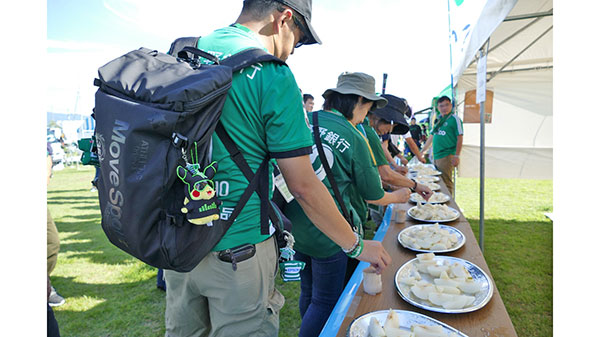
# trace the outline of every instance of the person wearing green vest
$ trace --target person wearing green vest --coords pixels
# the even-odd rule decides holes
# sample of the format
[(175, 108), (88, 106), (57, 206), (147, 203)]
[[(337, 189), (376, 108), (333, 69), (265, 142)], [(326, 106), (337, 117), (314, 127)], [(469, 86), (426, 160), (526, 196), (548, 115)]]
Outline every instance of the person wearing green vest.
[(457, 115), (452, 112), (452, 103), (449, 97), (443, 96), (437, 100), (437, 107), (441, 114), (436, 120), (432, 130), (431, 135), (423, 148), (423, 152), (426, 152), (433, 143), (433, 153), (434, 163), (437, 169), (442, 172), (442, 178), (449, 191), (450, 195), (454, 196), (454, 191), (455, 187), (452, 178), (452, 173), (455, 167), (459, 165), (463, 139), (463, 125), (462, 121)]
[[(333, 241), (358, 259), (372, 264), (380, 273), (392, 260), (380, 242), (358, 238), (337, 208), (325, 185), (314, 175), (309, 157), (313, 141), (303, 110), (301, 93), (289, 67), (269, 62), (252, 65), (233, 74), (232, 85), (222, 111), (221, 122), (254, 172), (266, 158), (274, 158), (292, 194), (318, 228)], [(278, 262), (278, 249), (272, 235), (260, 235), (260, 201), (255, 192), (225, 235), (216, 246), (194, 269), (187, 273), (165, 270), (164, 274), (167, 286), (166, 297), (165, 324), (167, 337), (226, 336), (277, 336), (279, 328), (279, 312), (284, 303), (284, 297), (274, 288)], [(285, 61), (294, 49), (303, 44), (321, 43), (310, 23), (312, 7), (311, 0), (246, 0), (236, 22), (199, 39), (198, 48), (224, 59), (248, 48), (261, 48)], [(244, 190), (249, 184), (231, 158), (216, 133), (212, 138), (213, 146), (212, 159), (218, 162), (218, 170), (214, 178), (216, 191), (222, 203), (220, 218), (227, 219)], [(273, 191), (273, 182), (269, 181), (268, 191)]]
[[(384, 148), (386, 145), (382, 143), (381, 137), (385, 135), (396, 134), (404, 134), (410, 130), (404, 118), (403, 111), (404, 104), (403, 99), (393, 95), (387, 94), (380, 95), (387, 99), (388, 103), (385, 107), (369, 112), (367, 117), (361, 125), (369, 141), (369, 144), (375, 155), (378, 171), (384, 186), (391, 190), (395, 190), (403, 187), (410, 188), (412, 192), (419, 193), (427, 201), (433, 193), (428, 187), (413, 180), (393, 169), (384, 153)], [(377, 209), (370, 207), (370, 216), (378, 227), (381, 222), (385, 211), (385, 206), (378, 206)]]
[[(381, 107), (386, 104), (385, 98), (375, 95), (375, 78), (363, 73), (344, 73), (339, 76), (336, 88), (326, 90), (323, 94), (325, 102), (321, 111), (309, 113), (308, 119), (311, 124), (315, 113), (318, 117), (318, 134), (314, 135), (321, 140), (323, 151), (342, 199), (335, 201), (341, 211), (340, 201), (346, 208), (360, 236), (362, 232), (362, 225), (367, 219), (367, 202), (380, 205), (405, 202), (409, 199), (408, 189), (400, 189), (391, 193), (383, 191), (374, 156), (365, 135), (356, 128), (363, 121), (368, 111), (376, 106)], [(286, 206), (284, 212), (293, 224), (293, 234), (295, 238), (295, 259), (307, 263), (301, 273), (301, 290), (299, 305), (302, 322), (299, 336), (317, 336), (327, 320), (343, 289), (346, 268), (349, 254), (342, 248), (319, 230), (298, 202), (295, 200)], [(324, 182), (333, 197), (335, 194), (323, 167), (323, 160), (314, 145), (311, 157), (312, 167), (319, 178)]]

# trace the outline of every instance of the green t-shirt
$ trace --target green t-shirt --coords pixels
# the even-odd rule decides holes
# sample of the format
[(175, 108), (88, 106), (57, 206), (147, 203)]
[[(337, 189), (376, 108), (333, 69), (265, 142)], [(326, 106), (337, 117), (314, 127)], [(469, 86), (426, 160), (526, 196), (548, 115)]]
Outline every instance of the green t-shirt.
[[(353, 217), (355, 225), (361, 226), (367, 216), (367, 208), (365, 200), (377, 200), (383, 197), (385, 192), (382, 188), (380, 177), (367, 141), (363, 135), (342, 115), (338, 112), (319, 111), (319, 131), (325, 153), (344, 203)], [(284, 212), (293, 224), (293, 234), (295, 238), (295, 244), (294, 249), (308, 255), (320, 258), (328, 257), (338, 252), (340, 248), (314, 225), (310, 221), (303, 211), (298, 202), (294, 200), (286, 206)], [(321, 179), (338, 205), (320, 160), (315, 145), (310, 158), (317, 177)], [(309, 113), (309, 121), (312, 122), (312, 113)]]
[(367, 116), (361, 125), (357, 127), (364, 129), (367, 139), (368, 139), (370, 148), (371, 148), (375, 158), (376, 164), (378, 166), (388, 165), (389, 164), (383, 150), (380, 139), (375, 130), (370, 126), (369, 121)]
[[(253, 65), (233, 74), (232, 86), (223, 107), (221, 120), (225, 128), (242, 153), (252, 170), (256, 171), (265, 157), (286, 158), (310, 154), (313, 143), (302, 106), (302, 97), (294, 77), (288, 67), (268, 62)], [(214, 134), (212, 159), (218, 161), (218, 170), (214, 178), (217, 195), (222, 202), (220, 219), (228, 219), (248, 184), (247, 180), (234, 162), (216, 134)], [(222, 59), (249, 48), (264, 48), (255, 34), (246, 27), (236, 24), (215, 31), (198, 41), (198, 48), (210, 53)], [(264, 241), (269, 235), (260, 235), (260, 198), (254, 193), (225, 235), (213, 250), (218, 251), (248, 243), (253, 244)], [(273, 189), (272, 179), (270, 179), (270, 194)], [(207, 59), (201, 61), (209, 63)], [(268, 166), (272, 173), (272, 166)]]
[(456, 114), (452, 113), (444, 120), (444, 116), (439, 115), (438, 119), (441, 124), (437, 132), (433, 132), (433, 153), (434, 159), (441, 159), (447, 156), (456, 154), (457, 137), (463, 134), (463, 126), (462, 121)]

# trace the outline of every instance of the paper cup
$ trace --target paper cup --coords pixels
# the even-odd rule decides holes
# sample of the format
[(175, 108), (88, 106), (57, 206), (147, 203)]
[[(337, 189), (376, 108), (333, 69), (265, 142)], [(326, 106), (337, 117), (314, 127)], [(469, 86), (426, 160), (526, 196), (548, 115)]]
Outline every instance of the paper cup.
[(381, 275), (376, 273), (374, 268), (368, 267), (363, 270), (363, 288), (366, 293), (371, 295), (375, 295), (382, 291), (382, 284)]

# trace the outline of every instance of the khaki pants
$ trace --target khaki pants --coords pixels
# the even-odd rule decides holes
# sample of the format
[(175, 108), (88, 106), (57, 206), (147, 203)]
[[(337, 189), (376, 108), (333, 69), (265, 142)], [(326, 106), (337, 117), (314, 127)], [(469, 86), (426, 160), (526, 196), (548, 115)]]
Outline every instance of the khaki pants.
[(442, 172), (442, 179), (447, 187), (451, 197), (453, 197), (454, 189), (454, 183), (452, 179), (454, 167), (451, 162), (452, 154), (447, 156), (440, 159), (436, 159), (434, 162), (437, 169)]
[(220, 261), (216, 252), (211, 252), (189, 273), (181, 273), (166, 269), (164, 274), (167, 285), (166, 308), (165, 315), (166, 337), (266, 336), (277, 337), (279, 328), (279, 312), (284, 303), (284, 297), (273, 287), (278, 265), (276, 246), (272, 237), (256, 245), (256, 252), (253, 257), (237, 264), (237, 271), (233, 270), (231, 263)]
[(47, 272), (49, 276), (55, 267), (57, 262), (57, 258), (60, 246), (59, 238), (57, 228), (54, 222), (48, 209), (47, 210)]

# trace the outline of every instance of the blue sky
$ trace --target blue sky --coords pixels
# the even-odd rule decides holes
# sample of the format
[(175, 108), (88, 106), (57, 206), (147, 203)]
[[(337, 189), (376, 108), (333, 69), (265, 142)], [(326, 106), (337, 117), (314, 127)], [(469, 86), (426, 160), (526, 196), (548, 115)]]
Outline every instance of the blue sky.
[[(315, 95), (317, 107), (322, 104), (321, 93), (335, 85), (339, 74), (344, 71), (362, 71), (376, 78), (378, 90), (382, 85), (383, 72), (389, 73), (386, 93), (406, 98), (414, 110), (425, 108), (432, 98), (450, 83), (447, 8), (447, 0), (410, 1), (378, 0), (365, 1), (348, 0), (344, 1), (313, 1), (313, 24), (324, 44), (305, 46), (299, 49), (287, 60), (301, 89)], [(242, 4), (242, 0), (222, 0), (216, 1), (186, 0), (170, 3), (157, 0), (49, 0), (47, 4), (47, 51), (50, 77), (55, 79), (47, 87), (47, 110), (52, 112), (90, 114), (95, 90), (92, 84), (98, 67), (129, 51), (143, 46), (163, 51), (167, 50), (172, 40), (181, 36), (206, 35), (215, 29), (231, 23), (236, 19)]]

